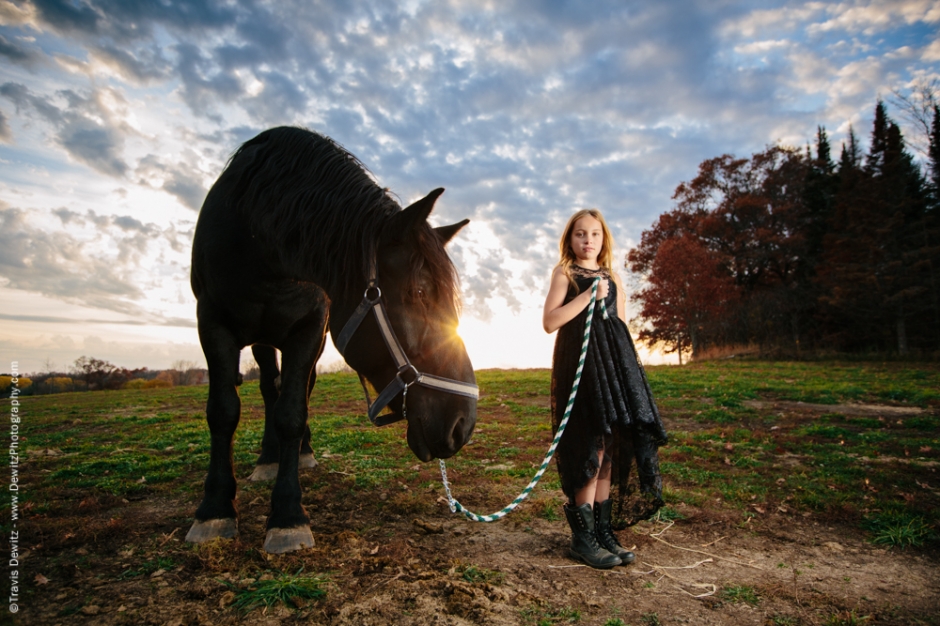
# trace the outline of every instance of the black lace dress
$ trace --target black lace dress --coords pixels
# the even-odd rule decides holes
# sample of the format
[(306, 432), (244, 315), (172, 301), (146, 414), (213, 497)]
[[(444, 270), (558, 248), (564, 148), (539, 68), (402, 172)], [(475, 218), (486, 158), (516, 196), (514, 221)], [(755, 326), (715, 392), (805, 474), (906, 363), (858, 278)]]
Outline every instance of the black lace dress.
[[(590, 338), (581, 379), (570, 419), (555, 454), (563, 491), (573, 503), (576, 491), (584, 487), (598, 472), (598, 451), (603, 448), (605, 436), (611, 444), (607, 449), (613, 461), (611, 496), (613, 503), (612, 517), (615, 528), (623, 528), (650, 517), (662, 506), (662, 480), (659, 470), (658, 447), (666, 443), (667, 435), (627, 326), (617, 315), (617, 286), (609, 279), (609, 292), (605, 302), (609, 319), (603, 318), (599, 301), (595, 307)], [(554, 349), (552, 375), (552, 419), (554, 433), (564, 415), (580, 356), (587, 307), (579, 315), (558, 330)], [(574, 265), (571, 273), (580, 290), (569, 287), (565, 304), (582, 291), (589, 290), (596, 277), (610, 278), (606, 270), (588, 270)]]

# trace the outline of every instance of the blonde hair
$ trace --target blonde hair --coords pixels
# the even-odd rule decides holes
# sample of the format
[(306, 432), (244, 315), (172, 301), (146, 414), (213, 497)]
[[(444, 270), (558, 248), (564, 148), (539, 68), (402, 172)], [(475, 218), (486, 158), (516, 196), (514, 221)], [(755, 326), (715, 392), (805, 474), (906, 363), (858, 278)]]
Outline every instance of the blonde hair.
[(578, 290), (577, 286), (572, 277), (570, 269), (577, 259), (570, 245), (571, 238), (576, 222), (584, 217), (589, 216), (599, 221), (602, 227), (602, 247), (597, 259), (598, 266), (611, 272), (613, 268), (613, 239), (602, 213), (597, 209), (590, 208), (577, 211), (569, 219), (559, 243), (560, 260), (556, 267), (562, 267), (570, 283)]

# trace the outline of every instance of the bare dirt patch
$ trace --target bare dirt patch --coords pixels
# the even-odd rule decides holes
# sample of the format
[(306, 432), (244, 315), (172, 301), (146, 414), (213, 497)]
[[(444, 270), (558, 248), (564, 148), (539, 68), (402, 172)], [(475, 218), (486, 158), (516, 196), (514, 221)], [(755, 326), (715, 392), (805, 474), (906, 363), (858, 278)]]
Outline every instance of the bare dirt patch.
[[(49, 537), (23, 560), (35, 593), (19, 617), (22, 624), (323, 624), (346, 625), (604, 623), (619, 619), (625, 624), (827, 624), (836, 616), (868, 618), (864, 623), (933, 624), (940, 599), (936, 552), (887, 550), (874, 546), (836, 520), (825, 522), (800, 515), (768, 514), (740, 523), (739, 518), (679, 505), (678, 510), (686, 518), (675, 523), (647, 522), (620, 533), (623, 545), (636, 546), (637, 563), (605, 572), (579, 566), (566, 557), (569, 535), (564, 522), (514, 516), (492, 524), (473, 523), (451, 514), (443, 507), (401, 516), (367, 502), (346, 502), (311, 494), (315, 548), (284, 556), (265, 555), (259, 549), (264, 537), (264, 502), (242, 502), (240, 536), (237, 540), (195, 547), (183, 543), (191, 502), (89, 502), (75, 510), (70, 529), (38, 523)], [(249, 585), (260, 572), (298, 572), (329, 572), (328, 598), (240, 614), (230, 606), (236, 591)], [(728, 590), (749, 589), (753, 595), (730, 596)]]
[(821, 413), (836, 413), (855, 416), (872, 416), (895, 415), (899, 416), (924, 414), (926, 410), (919, 407), (883, 405), (877, 404), (822, 404), (787, 401), (768, 401), (746, 400), (741, 403), (747, 407), (759, 410), (774, 409), (796, 411), (807, 411)]

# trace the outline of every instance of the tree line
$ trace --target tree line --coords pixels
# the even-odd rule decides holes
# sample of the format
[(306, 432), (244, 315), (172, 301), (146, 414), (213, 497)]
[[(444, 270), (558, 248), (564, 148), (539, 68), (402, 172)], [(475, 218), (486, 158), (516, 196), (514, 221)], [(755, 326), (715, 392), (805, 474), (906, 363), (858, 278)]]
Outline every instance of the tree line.
[[(208, 382), (207, 369), (197, 368), (194, 363), (187, 361), (176, 361), (170, 370), (151, 370), (145, 367), (130, 370), (94, 357), (82, 356), (75, 360), (67, 372), (50, 371), (23, 376), (19, 376), (17, 386), (23, 395), (39, 395), (77, 391), (113, 390), (118, 389), (145, 389), (204, 384)], [(9, 397), (12, 386), (12, 376), (0, 373), (0, 397)]]
[[(127, 389), (148, 389), (209, 384), (208, 369), (198, 367), (193, 361), (179, 360), (174, 362), (168, 370), (152, 370), (147, 367), (128, 369), (94, 357), (80, 356), (65, 372), (55, 371), (52, 363), (47, 363), (43, 372), (17, 376), (17, 386), (22, 395), (40, 395), (66, 392)], [(252, 359), (244, 372), (238, 375), (237, 383), (260, 380), (260, 367)], [(317, 373), (354, 372), (344, 361), (317, 366)], [(13, 383), (13, 375), (0, 373), (0, 398), (10, 397)]]
[(698, 357), (745, 348), (767, 354), (793, 355), (835, 352), (936, 356), (940, 350), (940, 108), (932, 97), (921, 118), (927, 148), (923, 168), (913, 157), (897, 124), (889, 117), (884, 102), (877, 102), (868, 151), (864, 155), (852, 127), (835, 162), (825, 128), (818, 127), (813, 148), (800, 149), (775, 145), (744, 159), (725, 155), (701, 162), (695, 179), (680, 184), (673, 195), (675, 207), (642, 233), (640, 244), (627, 253), (625, 266), (642, 279), (644, 287), (631, 296), (639, 305), (640, 340), (665, 350)]

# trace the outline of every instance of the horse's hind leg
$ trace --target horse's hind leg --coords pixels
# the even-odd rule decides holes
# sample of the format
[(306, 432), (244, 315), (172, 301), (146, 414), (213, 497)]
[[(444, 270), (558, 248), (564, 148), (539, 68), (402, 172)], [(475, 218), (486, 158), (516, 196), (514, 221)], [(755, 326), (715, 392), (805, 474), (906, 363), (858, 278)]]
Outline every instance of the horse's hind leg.
[(275, 408), (275, 427), (280, 445), (277, 477), (272, 493), (272, 505), (264, 548), (268, 553), (282, 553), (313, 546), (313, 538), (309, 526), (309, 519), (301, 503), (302, 494), (298, 474), (298, 467), (300, 447), (307, 425), (307, 405), (310, 391), (315, 381), (315, 363), (320, 354), (325, 333), (326, 313), (325, 309), (321, 312), (315, 311), (306, 325), (291, 336), (283, 353), (281, 392)]
[[(260, 369), (260, 390), (265, 404), (265, 422), (260, 454), (256, 462), (256, 466), (248, 480), (253, 481), (262, 481), (273, 480), (277, 475), (279, 451), (279, 444), (274, 423), (275, 406), (279, 395), (279, 371), (275, 349), (267, 345), (256, 344), (252, 346), (252, 353)], [(299, 464), (299, 468), (314, 468), (317, 464), (309, 443), (310, 437), (309, 425), (307, 424), (301, 446)]]
[(207, 361), (210, 379), (206, 415), (210, 431), (211, 446), (209, 470), (205, 482), (204, 498), (195, 515), (195, 521), (185, 539), (190, 542), (199, 543), (219, 537), (230, 538), (235, 536), (237, 529), (237, 513), (235, 505), (236, 487), (233, 459), (233, 437), (240, 418), (240, 401), (237, 390), (240, 349), (232, 335), (220, 325), (213, 322), (204, 307), (200, 307), (199, 324), (200, 339)]
[(247, 480), (254, 481), (262, 481), (274, 479), (277, 474), (279, 447), (274, 426), (274, 417), (275, 407), (279, 394), (279, 370), (277, 362), (275, 349), (270, 346), (257, 344), (252, 346), (252, 352), (260, 370), (260, 390), (263, 398), (265, 409), (265, 421), (261, 452), (256, 462), (256, 467)]

